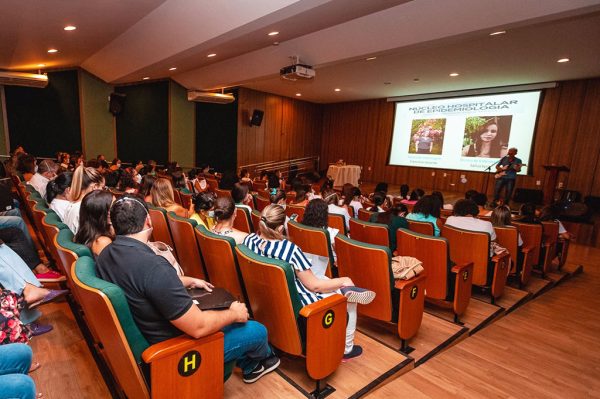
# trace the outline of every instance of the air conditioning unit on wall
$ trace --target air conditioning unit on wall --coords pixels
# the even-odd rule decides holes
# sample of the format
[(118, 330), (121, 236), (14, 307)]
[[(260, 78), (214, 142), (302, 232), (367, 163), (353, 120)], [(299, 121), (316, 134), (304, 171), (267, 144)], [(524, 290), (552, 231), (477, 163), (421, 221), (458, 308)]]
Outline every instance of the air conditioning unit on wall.
[(16, 72), (0, 71), (0, 85), (6, 85), (21, 86), (39, 88), (45, 88), (48, 84), (48, 79), (47, 75), (41, 74), (36, 74)]
[(213, 103), (222, 104), (227, 104), (235, 101), (234, 95), (230, 93), (219, 93), (209, 92), (194, 90), (190, 90), (187, 94), (188, 101), (199, 102)]

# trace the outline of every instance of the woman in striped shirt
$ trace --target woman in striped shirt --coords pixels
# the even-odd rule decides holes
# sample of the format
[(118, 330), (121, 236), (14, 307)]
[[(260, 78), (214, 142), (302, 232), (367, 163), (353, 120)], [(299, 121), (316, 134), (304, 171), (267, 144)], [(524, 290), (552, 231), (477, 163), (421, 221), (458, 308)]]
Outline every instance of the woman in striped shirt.
[(291, 264), (295, 271), (295, 284), (301, 301), (304, 306), (315, 302), (335, 293), (339, 293), (341, 288), (353, 287), (344, 293), (348, 299), (347, 309), (349, 317), (346, 329), (346, 338), (344, 358), (347, 359), (359, 356), (362, 352), (362, 347), (353, 344), (356, 325), (356, 311), (357, 303), (368, 304), (374, 299), (374, 292), (355, 288), (351, 278), (345, 277), (330, 279), (317, 277), (311, 270), (311, 263), (299, 247), (284, 237), (285, 210), (279, 205), (271, 204), (262, 211), (258, 234), (254, 233), (247, 236), (243, 243), (253, 251), (263, 256), (282, 260)]

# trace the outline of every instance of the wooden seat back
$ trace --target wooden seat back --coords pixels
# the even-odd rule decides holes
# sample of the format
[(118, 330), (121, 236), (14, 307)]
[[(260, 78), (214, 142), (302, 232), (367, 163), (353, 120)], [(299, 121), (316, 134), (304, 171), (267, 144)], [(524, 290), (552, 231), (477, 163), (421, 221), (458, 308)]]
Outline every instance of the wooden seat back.
[(198, 225), (194, 230), (197, 241), (203, 257), (204, 265), (213, 285), (224, 288), (237, 298), (247, 303), (246, 297), (241, 280), (236, 256), (234, 250), (236, 244), (234, 239), (230, 237), (222, 236), (209, 232), (204, 226)]
[(334, 372), (341, 362), (344, 350), (345, 332), (347, 318), (346, 309), (346, 298), (339, 294), (335, 294), (311, 304), (302, 307), (295, 283), (295, 273), (291, 265), (282, 261), (257, 255), (244, 245), (237, 245), (236, 251), (244, 283), (254, 318), (265, 326), (269, 332), (269, 342), (283, 352), (293, 355), (306, 357), (306, 368), (309, 376), (318, 381)]
[(403, 255), (416, 258), (421, 261), (427, 275), (425, 286), (427, 299), (445, 302), (451, 302), (455, 316), (457, 317), (464, 313), (470, 302), (473, 273), (473, 263), (459, 264), (453, 267), (449, 255), (449, 247), (446, 238), (422, 234), (402, 228), (397, 230), (397, 251)]
[(266, 188), (259, 188), (255, 191), (257, 191), (258, 196), (260, 196), (264, 198), (270, 198), (270, 193), (268, 189)]
[(205, 178), (206, 181), (209, 187), (209, 191), (216, 192), (216, 191), (218, 188), (218, 182), (216, 179), (212, 178)]
[(168, 212), (167, 218), (177, 252), (178, 256), (178, 261), (186, 276), (194, 277), (206, 280), (209, 279), (205, 271), (201, 255), (195, 236), (194, 229), (197, 223), (193, 220), (180, 217), (172, 212)]
[(289, 239), (302, 249), (303, 252), (322, 256), (328, 259), (328, 262), (326, 274), (328, 277), (332, 277), (332, 271), (334, 264), (334, 260), (331, 245), (331, 238), (327, 230), (303, 225), (295, 221), (290, 220), (287, 225)]
[(258, 232), (259, 230), (259, 226), (261, 214), (260, 211), (256, 210), (253, 210), (251, 214), (251, 219), (253, 227), (255, 232)]
[(257, 191), (260, 189), (265, 189), (267, 185), (267, 182), (262, 180), (255, 180), (253, 183), (253, 188)]
[(231, 190), (224, 190), (217, 188), (213, 191), (216, 193), (217, 197), (229, 198), (232, 199)]
[(48, 212), (42, 220), (42, 224), (45, 234), (49, 241), (49, 250), (51, 254), (53, 259), (57, 264), (60, 262), (55, 239), (61, 229), (68, 229), (68, 226), (61, 222), (57, 214), (53, 212)]
[(180, 191), (179, 193), (181, 200), (181, 206), (186, 209), (188, 210), (191, 209), (192, 204), (192, 200), (193, 194), (191, 194), (185, 193)]
[(557, 251), (557, 244), (558, 240), (559, 226), (558, 222), (554, 221), (543, 221), (542, 224), (542, 240), (544, 251), (544, 259), (542, 259), (542, 270), (544, 274), (550, 271), (552, 267), (552, 260), (556, 257)]
[(285, 213), (291, 220), (294, 213), (296, 216), (295, 220), (298, 222), (302, 222), (305, 210), (305, 207), (291, 204), (286, 205)]
[(434, 228), (433, 223), (429, 222), (418, 221), (407, 219), (406, 218), (407, 221), (409, 230), (422, 234), (427, 235), (433, 236), (434, 234)]
[(177, 257), (176, 249), (173, 240), (169, 226), (166, 217), (166, 210), (152, 206), (151, 204), (148, 204), (148, 210), (152, 223), (153, 230), (151, 240), (154, 241), (159, 241), (163, 242), (173, 248), (174, 254)]
[(350, 231), (352, 232), (351, 236), (354, 240), (380, 246), (390, 247), (389, 238), (389, 227), (385, 224), (373, 223), (355, 218), (351, 218), (350, 221)]
[(328, 215), (328, 227), (334, 228), (338, 230), (341, 234), (347, 235), (348, 234), (345, 223), (345, 219), (343, 215), (330, 213)]
[(442, 236), (448, 239), (451, 259), (455, 262), (461, 264), (473, 263), (473, 284), (483, 287), (489, 286), (492, 302), (503, 294), (504, 289), (509, 270), (509, 256), (507, 252), (502, 255), (495, 255), (490, 258), (490, 233), (470, 231), (444, 225), (442, 228)]
[(391, 253), (389, 247), (377, 246), (357, 241), (339, 234), (335, 239), (339, 276), (350, 277), (356, 286), (368, 289), (376, 292), (376, 297), (370, 304), (358, 306), (358, 312), (363, 315), (388, 322), (393, 320), (392, 290), (396, 288), (400, 290), (400, 297), (398, 307), (398, 335), (403, 340), (407, 340), (416, 334), (421, 324), (424, 309), (425, 273), (409, 280), (395, 282), (391, 266)]
[[(202, 389), (203, 397), (218, 398), (223, 396), (224, 360), (223, 345), (224, 337), (221, 331), (197, 340), (184, 336), (173, 338), (154, 345), (150, 346), (135, 324), (124, 293), (119, 287), (97, 277), (93, 258), (83, 257), (72, 265), (72, 273), (75, 286), (88, 323), (100, 334), (102, 352), (117, 382), (128, 398), (193, 398), (198, 389)], [(149, 364), (152, 385), (149, 389), (141, 369), (142, 361)], [(187, 359), (187, 366), (183, 364), (184, 372), (189, 368), (196, 367), (195, 371), (187, 376), (179, 372), (178, 364)]]
[(510, 262), (511, 266), (511, 272), (515, 272), (518, 255), (518, 231), (516, 227), (512, 226), (507, 226), (501, 227), (495, 226), (494, 228), (496, 235), (496, 242), (501, 246), (505, 248), (509, 251)]
[(269, 200), (267, 196), (266, 198), (259, 195), (260, 196), (255, 197), (256, 205), (257, 210), (260, 212), (267, 206), (270, 204), (270, 198)]
[(177, 189), (173, 189), (174, 197), (175, 202), (180, 205), (182, 205), (181, 192)]
[(292, 202), (295, 198), (296, 197), (296, 193), (294, 192), (286, 192), (286, 201), (288, 204)]
[(542, 244), (543, 228), (541, 224), (533, 224), (517, 222), (511, 223), (516, 227), (521, 235), (523, 241), (523, 245), (532, 247), (531, 256), (532, 254), (532, 264), (535, 265), (539, 264), (540, 252)]
[(233, 226), (236, 229), (245, 232), (249, 234), (255, 231), (251, 219), (250, 212), (246, 208), (240, 207), (235, 207), (235, 218)]
[(368, 222), (370, 221), (370, 217), (376, 212), (369, 211), (366, 209), (362, 208), (358, 210), (358, 219)]

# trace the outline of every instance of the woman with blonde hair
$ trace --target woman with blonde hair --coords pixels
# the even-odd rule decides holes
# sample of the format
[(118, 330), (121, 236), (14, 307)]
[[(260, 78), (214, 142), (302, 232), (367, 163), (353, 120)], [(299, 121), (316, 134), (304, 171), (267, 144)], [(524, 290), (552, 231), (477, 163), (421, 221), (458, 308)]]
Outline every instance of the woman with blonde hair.
[(164, 208), (168, 212), (174, 212), (178, 216), (186, 218), (189, 218), (189, 211), (184, 208), (175, 202), (173, 188), (171, 183), (168, 179), (162, 178), (158, 178), (154, 183), (150, 191), (150, 194), (152, 198), (152, 204), (157, 207)]
[(95, 190), (103, 189), (105, 185), (104, 177), (93, 167), (89, 167), (79, 166), (73, 173), (69, 195), (71, 204), (65, 211), (63, 221), (75, 235), (77, 233), (79, 226), (79, 217), (82, 198), (88, 193)]
[(317, 277), (311, 269), (312, 264), (299, 247), (285, 238), (284, 233), (285, 210), (280, 205), (272, 204), (264, 208), (261, 214), (258, 233), (253, 233), (247, 236), (243, 243), (253, 251), (262, 256), (278, 259), (290, 263), (295, 272), (295, 284), (303, 307), (333, 294), (342, 292), (348, 299), (348, 312), (349, 316), (346, 328), (346, 337), (344, 358), (349, 359), (362, 355), (362, 348), (354, 343), (354, 334), (356, 327), (357, 303), (366, 304), (370, 303), (375, 297), (375, 292), (355, 287), (351, 279), (347, 277), (329, 279), (325, 277)]

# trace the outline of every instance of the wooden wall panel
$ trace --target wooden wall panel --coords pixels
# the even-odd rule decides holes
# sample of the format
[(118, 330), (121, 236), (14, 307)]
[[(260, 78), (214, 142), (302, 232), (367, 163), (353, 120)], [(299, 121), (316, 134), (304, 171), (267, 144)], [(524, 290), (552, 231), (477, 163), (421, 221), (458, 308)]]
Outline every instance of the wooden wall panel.
[[(242, 87), (239, 91), (238, 126), (238, 141), (237, 145), (238, 159), (238, 167), (249, 164), (272, 161), (279, 161), (308, 156), (318, 156), (320, 152), (322, 123), (322, 109), (320, 105), (247, 89)], [(249, 118), (255, 108), (265, 111), (261, 127), (249, 127)]]
[[(348, 163), (363, 166), (362, 180), (371, 182), (386, 181), (393, 184), (408, 183), (412, 188), (419, 187), (439, 190), (464, 192), (468, 189), (482, 190), (488, 179), (488, 195), (493, 192), (494, 179), (489, 175), (479, 172), (458, 171), (443, 169), (412, 168), (387, 165), (393, 126), (394, 105), (382, 99), (365, 101), (323, 105), (323, 119), (321, 145), (321, 167), (342, 158)], [(545, 171), (541, 165), (550, 164), (564, 164), (572, 169), (571, 173), (558, 178), (565, 183), (565, 188), (579, 191), (584, 195), (600, 195), (600, 95), (600, 79), (581, 80), (561, 82), (557, 88), (546, 90), (542, 101), (530, 163), (532, 167), (532, 175), (519, 177), (517, 187), (538, 188), (537, 181), (545, 182)], [(461, 184), (461, 174), (468, 180)]]

